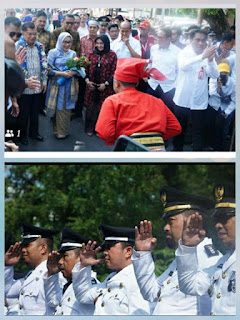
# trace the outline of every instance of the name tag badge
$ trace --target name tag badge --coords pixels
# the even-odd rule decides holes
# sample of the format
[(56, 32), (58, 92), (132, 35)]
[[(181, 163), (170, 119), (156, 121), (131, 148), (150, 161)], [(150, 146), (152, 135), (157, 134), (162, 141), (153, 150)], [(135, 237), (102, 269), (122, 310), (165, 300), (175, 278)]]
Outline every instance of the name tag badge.
[(205, 71), (203, 67), (201, 67), (201, 68), (198, 75), (198, 79), (203, 80), (204, 79)]

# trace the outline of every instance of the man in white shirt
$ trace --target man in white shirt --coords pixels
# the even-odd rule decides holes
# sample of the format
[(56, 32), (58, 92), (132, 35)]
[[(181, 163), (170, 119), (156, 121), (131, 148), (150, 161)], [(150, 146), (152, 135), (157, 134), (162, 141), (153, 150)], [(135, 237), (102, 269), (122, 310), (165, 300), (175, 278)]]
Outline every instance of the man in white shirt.
[(229, 134), (229, 130), (232, 120), (234, 119), (236, 103), (235, 90), (235, 81), (230, 75), (230, 68), (227, 62), (221, 62), (218, 66), (220, 73), (220, 77), (217, 79), (210, 79), (209, 84), (209, 106), (208, 110), (209, 128), (209, 139), (210, 145), (214, 150), (219, 151), (230, 150), (227, 146), (228, 142), (227, 137)]
[[(96, 242), (89, 241), (86, 247), (83, 242), (82, 251), (80, 257), (81, 264), (76, 264), (72, 272), (73, 286), (76, 298), (80, 303), (95, 305), (94, 315), (150, 315), (150, 304), (144, 300), (138, 287), (133, 268), (131, 258), (134, 240), (134, 228), (116, 227), (105, 225), (100, 225), (99, 229), (104, 239), (103, 247), (104, 259), (97, 259), (96, 254), (102, 247), (95, 248)], [(107, 267), (113, 270), (102, 283), (92, 284), (91, 279), (91, 266), (105, 261)]]
[(180, 49), (176, 46), (171, 43), (172, 32), (170, 28), (164, 27), (166, 28), (161, 28), (158, 34), (158, 44), (152, 45), (150, 52), (150, 58), (152, 61), (152, 67), (157, 69), (164, 74), (167, 79), (166, 81), (159, 81), (152, 78), (149, 79), (147, 93), (152, 95), (163, 100), (167, 107), (174, 113), (174, 106), (173, 97), (175, 93), (177, 73), (178, 73), (178, 56)]
[(220, 241), (225, 248), (226, 252), (213, 266), (200, 270), (199, 268), (200, 260), (197, 259), (196, 250), (203, 240), (205, 233), (201, 215), (198, 213), (192, 215), (185, 221), (182, 236), (176, 253), (176, 257), (178, 272), (179, 283), (181, 291), (187, 294), (201, 296), (208, 294), (211, 299), (212, 305), (210, 315), (236, 315), (236, 304), (237, 300), (236, 291), (236, 257), (235, 240), (236, 242), (235, 217), (236, 206), (235, 197), (235, 186), (234, 181), (226, 181), (215, 186), (213, 192), (216, 203), (214, 211), (212, 215), (218, 235)]
[(83, 12), (81, 12), (80, 14), (79, 12), (80, 21), (80, 25), (77, 31), (78, 31), (80, 39), (85, 36), (88, 35), (88, 27), (86, 23), (87, 19), (88, 19), (88, 17), (87, 13)]
[(131, 24), (129, 21), (125, 21), (120, 24), (120, 33), (118, 38), (111, 43), (111, 50), (112, 50), (116, 53), (118, 58), (132, 58), (130, 57), (137, 58), (141, 58), (141, 46), (140, 41), (137, 40), (132, 37), (132, 33)]
[(179, 53), (178, 60), (179, 73), (177, 81), (176, 90), (173, 100), (175, 103), (175, 114), (182, 127), (182, 133), (173, 139), (173, 143), (174, 147), (174, 151), (182, 151), (184, 143), (184, 135), (186, 132), (190, 118), (192, 122), (192, 137), (193, 151), (202, 151), (204, 148), (204, 140), (206, 121), (206, 113), (208, 105), (208, 77), (215, 79), (219, 78), (219, 73), (215, 59), (217, 48), (215, 45), (207, 47), (207, 36), (205, 32), (201, 30), (196, 30), (190, 33), (190, 37), (191, 43)]
[[(43, 275), (47, 270), (47, 264), (48, 254), (52, 251), (53, 236), (58, 233), (58, 231), (37, 227), (21, 223), (22, 237), (22, 242), (17, 242), (9, 248), (5, 255), (5, 294), (6, 298), (19, 298), (19, 304), (18, 315), (51, 315), (55, 309), (49, 305), (44, 292), (43, 279)], [(22, 251), (22, 258), (33, 268), (25, 277), (17, 280), (13, 279), (14, 273), (14, 267), (20, 260)]]
[[(144, 299), (155, 303), (154, 315), (205, 315), (210, 313), (211, 309), (211, 300), (207, 294), (201, 297), (187, 295), (181, 292), (179, 288), (178, 277), (178, 270), (176, 266), (176, 260), (175, 258), (164, 273), (157, 278), (154, 271), (155, 267), (151, 252), (157, 243), (157, 239), (152, 236), (152, 226), (150, 221), (145, 220), (140, 222), (140, 231), (135, 227), (136, 238), (135, 239), (135, 250), (133, 251), (132, 260), (137, 281)], [(168, 247), (175, 250), (181, 237), (185, 218), (197, 211), (204, 213), (214, 205), (213, 201), (199, 196), (185, 193), (169, 186), (166, 186), (161, 189), (161, 197), (164, 207), (164, 211), (163, 218), (165, 222), (164, 230)], [(196, 254), (199, 261), (199, 269), (201, 269), (214, 265), (222, 255), (216, 250), (212, 243), (212, 238), (205, 237), (201, 246), (197, 246)]]
[[(61, 245), (59, 251), (52, 251), (48, 258), (47, 267), (48, 271), (44, 275), (44, 288), (47, 301), (54, 307), (56, 308), (54, 315), (92, 315), (95, 307), (92, 305), (82, 304), (77, 301), (73, 290), (72, 279), (72, 270), (75, 264), (80, 262), (80, 253), (82, 249), (82, 243), (87, 244), (88, 240), (87, 238), (79, 234), (67, 227), (63, 227), (62, 234)], [(65, 285), (61, 286), (59, 282), (60, 271), (67, 281)], [(95, 272), (92, 272), (92, 283), (96, 283)]]

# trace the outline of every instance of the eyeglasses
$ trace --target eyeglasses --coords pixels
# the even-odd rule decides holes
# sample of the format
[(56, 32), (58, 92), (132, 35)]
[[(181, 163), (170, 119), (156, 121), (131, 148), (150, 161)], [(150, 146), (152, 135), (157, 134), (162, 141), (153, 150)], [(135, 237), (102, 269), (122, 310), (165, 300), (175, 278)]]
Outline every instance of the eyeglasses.
[(69, 25), (73, 25), (75, 23), (73, 22), (67, 22), (66, 20), (66, 24)]
[(71, 44), (71, 41), (63, 41), (64, 44)]
[(17, 38), (20, 38), (22, 35), (22, 33), (18, 33), (13, 31), (9, 33), (9, 35), (12, 39), (16, 34)]

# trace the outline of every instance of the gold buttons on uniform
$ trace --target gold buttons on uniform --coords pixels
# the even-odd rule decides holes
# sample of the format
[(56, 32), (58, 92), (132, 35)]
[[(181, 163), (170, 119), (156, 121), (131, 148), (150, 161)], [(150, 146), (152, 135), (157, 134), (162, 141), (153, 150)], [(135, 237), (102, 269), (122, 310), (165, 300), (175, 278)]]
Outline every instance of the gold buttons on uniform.
[(59, 303), (59, 307), (63, 306), (61, 305), (63, 304)]
[(103, 308), (105, 305), (105, 303), (103, 301), (101, 305)]
[(120, 283), (119, 286), (121, 289), (123, 287), (123, 283)]
[(108, 292), (111, 292), (111, 288), (108, 288)]
[(103, 289), (100, 289), (100, 293), (104, 292), (103, 291)]
[(23, 293), (25, 292), (21, 291), (21, 295), (25, 294)]
[(159, 297), (158, 301), (161, 302), (162, 301), (162, 297)]
[(68, 302), (70, 302), (71, 298), (70, 300), (70, 296), (68, 299)]
[(179, 285), (177, 285), (176, 288), (179, 289)]
[(62, 311), (61, 314), (62, 315), (65, 313)]
[(227, 275), (224, 273), (222, 275), (223, 280), (224, 279), (225, 279)]
[(212, 312), (211, 311), (210, 315), (213, 316), (216, 314)]
[(167, 282), (167, 284), (170, 284), (171, 280), (170, 282), (170, 278)]
[(30, 296), (33, 295), (33, 292), (30, 292)]
[(19, 306), (20, 311), (23, 307), (21, 306)]
[(221, 298), (221, 293), (218, 293), (216, 296), (218, 299)]

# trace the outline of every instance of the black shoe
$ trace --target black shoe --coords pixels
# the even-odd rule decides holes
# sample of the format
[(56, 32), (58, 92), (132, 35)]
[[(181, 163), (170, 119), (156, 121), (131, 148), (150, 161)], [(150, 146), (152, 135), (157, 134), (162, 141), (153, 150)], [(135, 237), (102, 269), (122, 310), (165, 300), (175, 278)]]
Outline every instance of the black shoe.
[(23, 137), (20, 141), (23, 145), (28, 145), (29, 141), (28, 143), (28, 138), (27, 137)]
[(35, 136), (31, 136), (29, 137), (35, 140), (40, 141), (42, 142), (44, 139), (41, 135), (37, 135)]
[(42, 109), (42, 111), (41, 109), (39, 113), (44, 116), (47, 116), (47, 112), (46, 109)]

